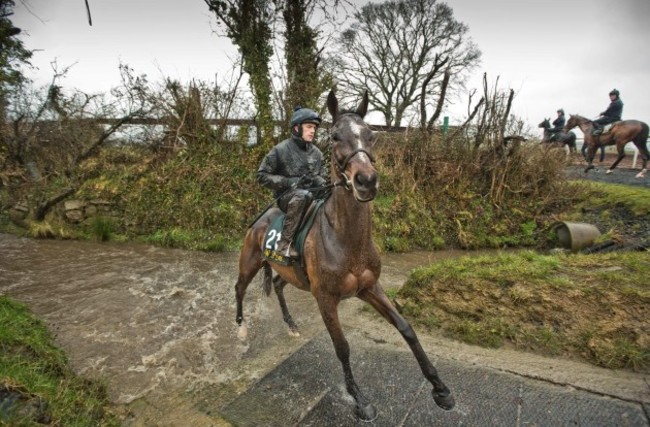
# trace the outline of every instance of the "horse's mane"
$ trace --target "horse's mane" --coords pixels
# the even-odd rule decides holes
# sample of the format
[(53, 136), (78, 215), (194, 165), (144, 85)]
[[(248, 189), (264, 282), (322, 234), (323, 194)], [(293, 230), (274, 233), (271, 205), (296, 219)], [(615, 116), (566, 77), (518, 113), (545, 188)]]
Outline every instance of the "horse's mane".
[(577, 118), (586, 120), (590, 122), (593, 121), (579, 114), (570, 114), (570, 116), (573, 116)]

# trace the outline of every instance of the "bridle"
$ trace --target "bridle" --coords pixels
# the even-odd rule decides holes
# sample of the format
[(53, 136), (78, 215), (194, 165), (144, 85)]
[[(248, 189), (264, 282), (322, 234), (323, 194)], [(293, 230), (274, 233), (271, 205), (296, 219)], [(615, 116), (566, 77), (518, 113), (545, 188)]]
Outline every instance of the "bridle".
[[(339, 162), (333, 152), (332, 157), (334, 161), (335, 167), (337, 171), (341, 178), (339, 181), (334, 184), (334, 186), (342, 185), (346, 190), (351, 191), (352, 189), (352, 183), (345, 170), (346, 170), (348, 164), (353, 157), (359, 153), (363, 153), (367, 155), (371, 162), (371, 164), (375, 164), (375, 160), (370, 152), (362, 148), (358, 148), (347, 155), (343, 161)], [(332, 146), (332, 139), (331, 134), (329, 139), (330, 143), (330, 146)]]
[[(372, 165), (374, 165), (375, 159), (373, 155), (367, 150), (363, 148), (358, 148), (347, 154), (343, 161), (338, 160), (333, 151), (333, 141), (334, 139), (331, 131), (328, 138), (332, 160), (333, 160), (336, 171), (341, 178), (331, 186), (343, 186), (346, 190), (351, 191), (353, 183), (346, 173), (346, 168), (353, 157), (360, 153), (363, 153), (367, 155)], [(344, 113), (346, 114), (356, 115), (350, 113)]]

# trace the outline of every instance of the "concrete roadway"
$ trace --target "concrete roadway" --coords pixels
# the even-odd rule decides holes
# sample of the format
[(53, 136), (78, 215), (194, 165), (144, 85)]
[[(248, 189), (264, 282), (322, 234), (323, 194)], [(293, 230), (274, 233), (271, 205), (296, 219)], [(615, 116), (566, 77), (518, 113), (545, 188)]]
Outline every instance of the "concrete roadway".
[(267, 427), (306, 426), (322, 427), (373, 426), (391, 427), (452, 426), (534, 426), (635, 427), (650, 426), (650, 389), (647, 378), (627, 372), (614, 373), (597, 368), (512, 352), (513, 357), (485, 350), (472, 355), (462, 352), (463, 346), (453, 350), (461, 356), (432, 358), (442, 379), (455, 395), (456, 407), (448, 412), (437, 407), (431, 396), (431, 386), (423, 377), (415, 360), (405, 344), (356, 328), (345, 332), (351, 346), (353, 370), (360, 387), (378, 410), (378, 418), (371, 423), (359, 421), (355, 416), (353, 400), (345, 390), (342, 371), (327, 333), (323, 332), (312, 339), (225, 407), (216, 409), (224, 419), (236, 426)]

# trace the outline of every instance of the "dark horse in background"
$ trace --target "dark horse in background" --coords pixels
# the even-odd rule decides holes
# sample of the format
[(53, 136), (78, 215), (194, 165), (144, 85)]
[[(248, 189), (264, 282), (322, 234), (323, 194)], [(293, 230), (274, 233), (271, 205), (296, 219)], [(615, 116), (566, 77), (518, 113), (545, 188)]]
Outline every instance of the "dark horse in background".
[[(377, 418), (377, 411), (360, 390), (353, 376), (350, 364), (350, 347), (343, 333), (338, 314), (338, 305), (344, 299), (356, 297), (370, 304), (400, 332), (415, 356), (423, 374), (433, 387), (433, 400), (442, 408), (448, 410), (455, 406), (454, 399), (424, 351), (412, 327), (399, 313), (387, 297), (379, 282), (381, 263), (378, 251), (372, 240), (371, 225), (371, 201), (377, 196), (379, 180), (373, 157), (375, 135), (363, 120), (368, 108), (368, 96), (367, 91), (355, 112), (339, 110), (338, 101), (333, 91), (328, 96), (327, 105), (333, 121), (329, 136), (330, 154), (331, 193), (318, 212), (305, 240), (302, 264), (298, 261), (292, 265), (280, 265), (263, 259), (263, 247), (267, 229), (282, 212), (277, 208), (273, 208), (263, 214), (247, 231), (239, 257), (239, 275), (235, 286), (237, 307), (236, 321), (239, 326), (239, 338), (245, 339), (247, 332), (243, 314), (243, 301), (247, 287), (260, 269), (264, 269), (264, 287), (268, 294), (272, 283), (291, 334), (298, 331), (287, 309), (283, 291), (284, 286), (289, 283), (302, 290), (311, 292), (317, 302), (321, 316), (332, 340), (336, 354), (342, 366), (347, 390), (355, 400), (357, 415), (366, 422)], [(272, 268), (278, 274), (271, 280)]]
[(543, 134), (542, 143), (555, 143), (568, 146), (570, 154), (577, 153), (576, 142), (577, 138), (575, 132), (566, 132), (556, 133), (551, 131), (550, 118), (546, 118), (537, 126), (543, 129)]
[(584, 140), (588, 147), (587, 154), (587, 159), (588, 165), (585, 170), (585, 173), (594, 168), (593, 161), (596, 149), (603, 146), (615, 145), (619, 156), (606, 172), (609, 174), (625, 156), (625, 145), (629, 142), (633, 142), (641, 154), (642, 160), (642, 170), (635, 176), (638, 178), (643, 178), (647, 171), (647, 163), (650, 158), (650, 154), (647, 147), (647, 141), (649, 133), (649, 128), (646, 123), (636, 120), (627, 120), (614, 122), (610, 130), (598, 136), (592, 135), (593, 127), (593, 121), (579, 115), (570, 115), (563, 130), (567, 132), (577, 126), (580, 128), (584, 135)]

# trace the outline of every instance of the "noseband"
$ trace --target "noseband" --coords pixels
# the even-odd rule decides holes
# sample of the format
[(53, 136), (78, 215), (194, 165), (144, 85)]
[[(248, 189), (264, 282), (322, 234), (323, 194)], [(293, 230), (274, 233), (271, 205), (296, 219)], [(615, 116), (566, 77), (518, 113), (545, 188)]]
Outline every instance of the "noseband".
[(362, 148), (358, 148), (347, 155), (343, 162), (339, 162), (334, 155), (333, 157), (337, 171), (341, 177), (341, 180), (334, 185), (338, 185), (342, 184), (347, 190), (351, 190), (352, 183), (345, 172), (345, 170), (352, 157), (359, 153), (363, 153), (367, 155), (371, 162), (371, 164), (374, 164), (375, 160), (373, 156), (366, 150)]

